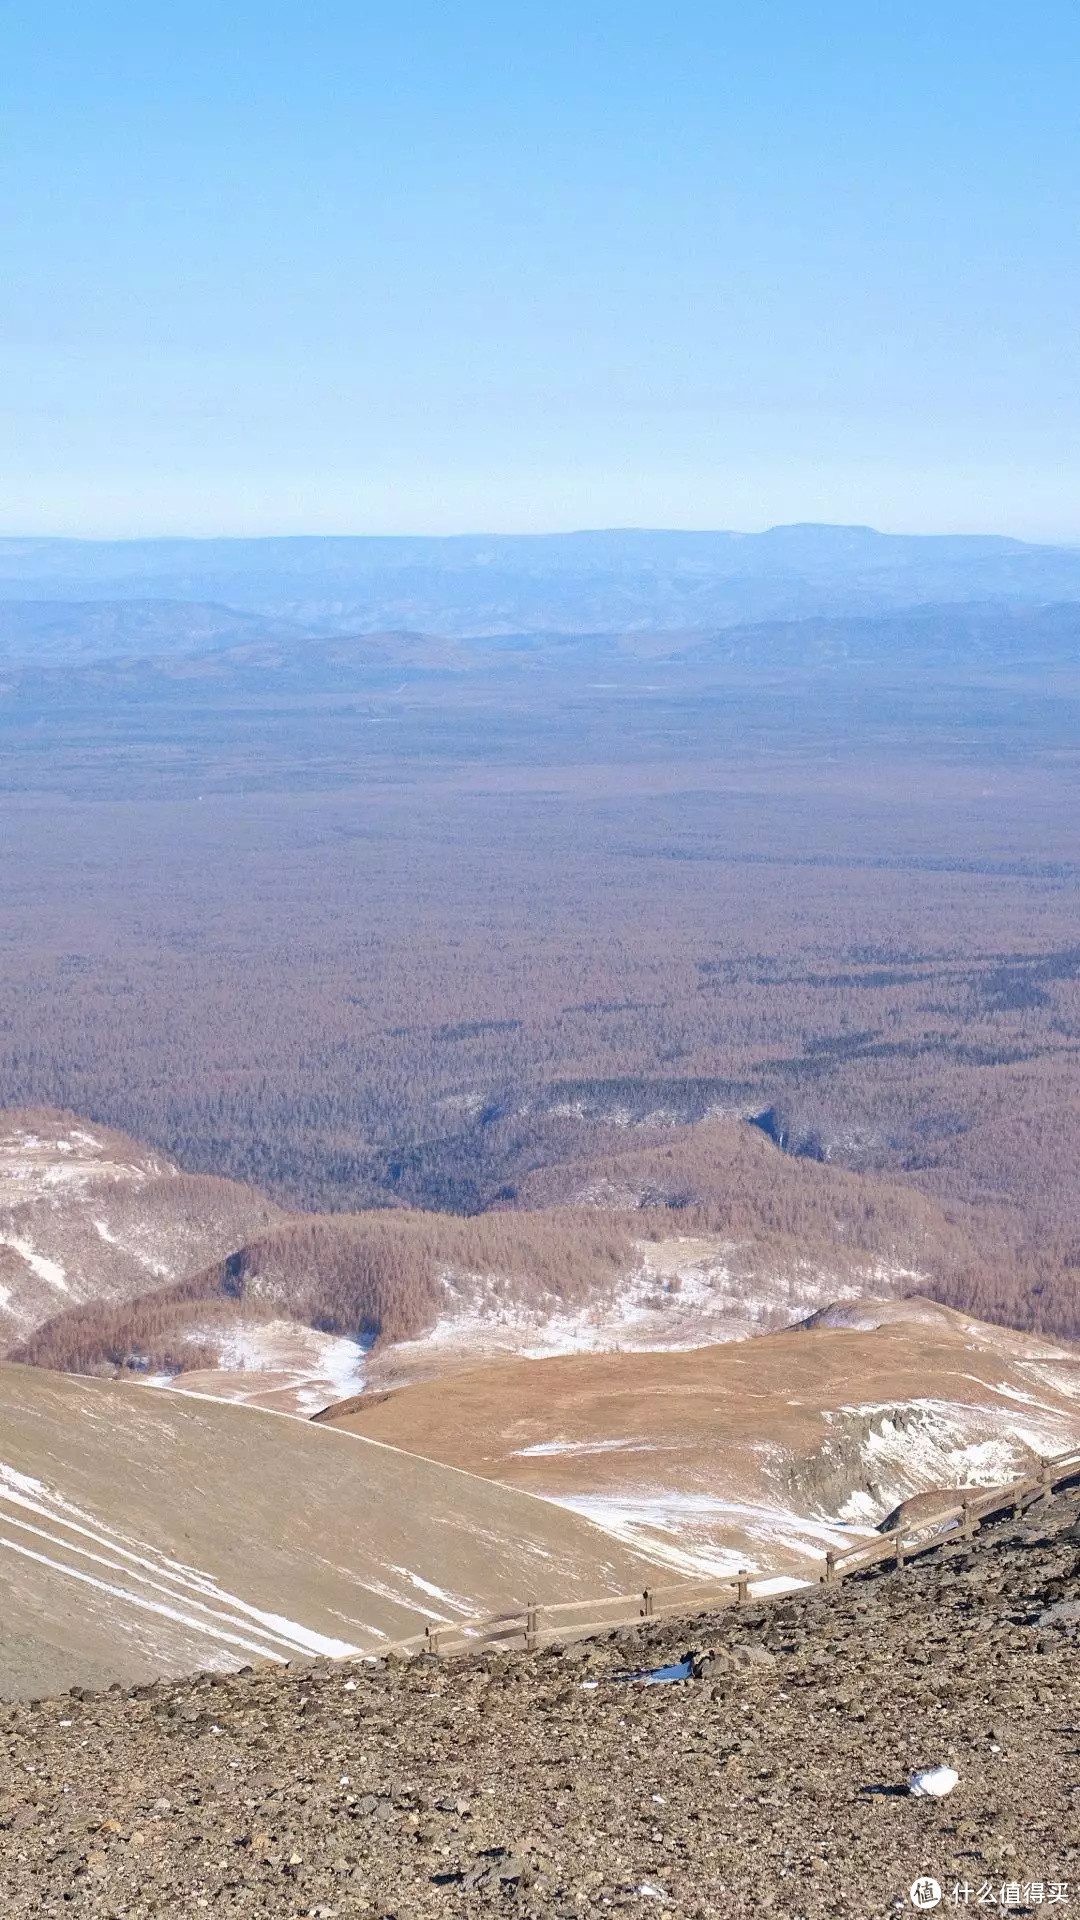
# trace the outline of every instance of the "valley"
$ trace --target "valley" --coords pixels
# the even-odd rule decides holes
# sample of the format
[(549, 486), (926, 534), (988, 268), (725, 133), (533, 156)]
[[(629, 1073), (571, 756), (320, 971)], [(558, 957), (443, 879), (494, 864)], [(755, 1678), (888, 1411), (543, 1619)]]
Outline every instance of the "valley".
[[(815, 1578), (827, 1545), (868, 1536), (900, 1502), (952, 1485), (993, 1485), (1076, 1439), (1080, 938), (1076, 922), (1079, 650), (1070, 556), (1003, 547), (916, 548), (802, 528), (761, 546), (614, 544), (586, 547), (537, 547), (513, 582), (474, 548), (206, 551), (106, 551), (10, 552), (0, 691), (0, 1351), (7, 1485), (37, 1504), (14, 1517), (48, 1538), (8, 1559), (19, 1611), (0, 1692), (43, 1670), (123, 1678), (237, 1662), (244, 1619), (367, 1649), (439, 1618), (446, 1594), (475, 1612), (748, 1566), (760, 1588)], [(499, 1546), (492, 1574), (432, 1517), (449, 1503)], [(385, 1551), (362, 1503), (406, 1498), (410, 1528)], [(64, 1429), (87, 1437), (86, 1460), (65, 1459)], [(371, 1462), (407, 1475), (391, 1496)]]
[(847, 1920), (1080, 1904), (1080, 388), (1076, 380), (1077, 8), (602, 6), (135, 5), (3, 7), (0, 563), (0, 1920)]
[[(0, 1688), (53, 1665), (122, 1678), (281, 1651), (281, 1639), (364, 1649), (435, 1624), (515, 1606), (750, 1570), (757, 1592), (818, 1579), (825, 1551), (870, 1536), (899, 1504), (939, 1488), (1001, 1485), (1080, 1440), (1080, 1350), (1051, 1337), (990, 1325), (919, 1295), (927, 1281), (942, 1289), (973, 1255), (955, 1220), (905, 1187), (880, 1185), (869, 1208), (857, 1173), (785, 1155), (760, 1128), (717, 1118), (666, 1131), (646, 1115), (642, 1145), (609, 1161), (547, 1168), (532, 1197), (550, 1204), (464, 1218), (394, 1207), (362, 1215), (288, 1215), (250, 1190), (182, 1172), (155, 1154), (74, 1116), (40, 1110), (3, 1116), (4, 1176), (22, 1285), (8, 1301), (16, 1338), (1, 1376), (9, 1629)], [(384, 1549), (362, 1515), (385, 1500), (388, 1462), (406, 1474), (409, 1534)], [(487, 1542), (471, 1574), (441, 1534), (448, 1523)], [(674, 1211), (664, 1193), (673, 1170), (698, 1169), (699, 1192)], [(498, 1537), (511, 1558), (498, 1577), (488, 1551)]]

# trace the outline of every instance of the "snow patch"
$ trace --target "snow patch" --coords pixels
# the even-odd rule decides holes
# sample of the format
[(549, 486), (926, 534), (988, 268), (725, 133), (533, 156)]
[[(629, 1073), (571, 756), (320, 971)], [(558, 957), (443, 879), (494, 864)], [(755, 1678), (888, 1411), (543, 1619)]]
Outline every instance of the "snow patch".
[(475, 1610), (475, 1603), (458, 1595), (451, 1594), (406, 1568), (391, 1565), (390, 1570), (408, 1581), (419, 1591), (469, 1618), (473, 1617)]
[(107, 1244), (125, 1253), (136, 1261), (157, 1277), (164, 1279), (172, 1277), (173, 1269), (166, 1263), (156, 1259), (137, 1246), (133, 1246), (123, 1241), (110, 1230), (106, 1222), (95, 1218), (92, 1225), (100, 1238)]
[(66, 1294), (71, 1291), (64, 1268), (61, 1264), (38, 1253), (28, 1241), (17, 1236), (0, 1234), (0, 1244), (10, 1247), (21, 1257), (39, 1279), (48, 1285)]
[[(907, 1401), (901, 1404), (863, 1403), (823, 1414), (827, 1423), (841, 1430), (853, 1417), (873, 1422), (859, 1444), (859, 1458), (875, 1492), (856, 1488), (838, 1511), (845, 1522), (879, 1519), (893, 1507), (916, 1494), (951, 1487), (992, 1487), (1007, 1484), (1030, 1469), (1032, 1454), (1049, 1457), (1072, 1444), (1076, 1426), (1065, 1411), (1038, 1402), (1022, 1392), (1007, 1388), (1001, 1397), (1034, 1409), (1043, 1419), (1018, 1421), (1006, 1406), (927, 1399)], [(989, 1393), (1003, 1391), (980, 1382)]]
[(658, 1489), (604, 1494), (547, 1494), (548, 1499), (581, 1515), (626, 1544), (689, 1576), (728, 1579), (748, 1566), (747, 1548), (727, 1548), (714, 1536), (725, 1525), (753, 1544), (753, 1559), (759, 1550), (765, 1560), (779, 1546), (808, 1558), (851, 1544), (852, 1539), (873, 1536), (873, 1527), (846, 1527), (842, 1522), (808, 1517), (778, 1506), (746, 1504), (703, 1493), (675, 1493)]
[(208, 1378), (206, 1371), (145, 1377), (141, 1384), (164, 1386), (179, 1392), (260, 1404), (307, 1419), (334, 1402), (355, 1396), (364, 1390), (370, 1341), (328, 1334), (295, 1321), (279, 1320), (238, 1322), (230, 1326), (211, 1323), (189, 1327), (184, 1339), (192, 1346), (207, 1346), (216, 1352), (216, 1363)]
[(511, 1276), (446, 1269), (440, 1274), (445, 1302), (432, 1329), (415, 1340), (396, 1343), (381, 1355), (374, 1374), (379, 1383), (394, 1386), (443, 1370), (449, 1361), (506, 1351), (529, 1359), (629, 1350), (638, 1352), (688, 1350), (792, 1326), (823, 1305), (918, 1282), (919, 1274), (880, 1261), (840, 1270), (797, 1257), (762, 1265), (752, 1244), (711, 1236), (672, 1235), (668, 1240), (636, 1242), (634, 1268), (582, 1303), (569, 1304), (554, 1295), (526, 1304)]
[(627, 1438), (576, 1442), (564, 1440), (556, 1440), (538, 1443), (515, 1451), (512, 1457), (521, 1458), (545, 1457), (559, 1455), (591, 1455), (615, 1452), (654, 1452), (660, 1450), (653, 1443)]

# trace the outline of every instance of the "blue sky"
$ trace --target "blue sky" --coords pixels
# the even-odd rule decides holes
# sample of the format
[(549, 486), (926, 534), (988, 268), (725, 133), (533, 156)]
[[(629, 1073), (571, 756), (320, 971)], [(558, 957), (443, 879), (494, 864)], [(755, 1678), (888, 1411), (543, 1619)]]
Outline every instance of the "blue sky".
[(1072, 5), (838, 3), (638, 4), (353, 3), (6, 5), (0, 0), (0, 406), (0, 531), (92, 534), (525, 530), (618, 524), (756, 527), (791, 519), (860, 520), (898, 530), (996, 530), (1080, 541), (1078, 10)]

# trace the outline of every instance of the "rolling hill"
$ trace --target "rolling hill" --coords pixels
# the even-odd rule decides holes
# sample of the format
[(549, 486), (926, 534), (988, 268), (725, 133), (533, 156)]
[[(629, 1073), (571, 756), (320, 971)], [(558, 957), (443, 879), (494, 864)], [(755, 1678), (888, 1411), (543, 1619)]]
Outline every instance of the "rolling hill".
[(1073, 550), (990, 536), (911, 536), (883, 534), (869, 527), (798, 524), (760, 532), (612, 529), (537, 536), (365, 537), (95, 541), (12, 539), (0, 540), (0, 599), (194, 600), (346, 631), (405, 625), (449, 634), (624, 631), (639, 626), (688, 627), (836, 614), (858, 614), (939, 602), (1001, 601), (1028, 605), (1080, 597), (1080, 557)]
[(66, 1304), (11, 1351), (15, 1359), (91, 1374), (121, 1368), (158, 1380), (306, 1414), (357, 1391), (443, 1374), (492, 1355), (696, 1347), (789, 1326), (832, 1300), (971, 1287), (984, 1269), (962, 1226), (918, 1193), (783, 1153), (758, 1129), (728, 1118), (665, 1128), (655, 1118), (640, 1134), (652, 1145), (539, 1169), (525, 1179), (514, 1203), (470, 1218), (396, 1207), (360, 1214), (285, 1217), (165, 1284), (114, 1290), (112, 1297)]
[(459, 1621), (541, 1597), (560, 1598), (636, 1590), (656, 1575), (656, 1562), (554, 1505), (349, 1435), (219, 1403), (152, 1393), (132, 1384), (73, 1379), (8, 1365), (0, 1368), (0, 1575), (5, 1593), (0, 1628), (0, 1695), (52, 1693), (74, 1683), (101, 1685), (205, 1669), (230, 1670), (248, 1663), (372, 1649), (422, 1630), (427, 1620)]
[(364, 1396), (319, 1416), (322, 1422), (382, 1440), (561, 1503), (684, 1573), (730, 1574), (740, 1567), (795, 1574), (851, 1534), (874, 1529), (902, 1500), (938, 1487), (1002, 1484), (1080, 1439), (1080, 1350), (978, 1323), (929, 1301), (862, 1301), (827, 1309), (803, 1327), (746, 1341), (648, 1355), (626, 1352), (498, 1362), (388, 1394)]

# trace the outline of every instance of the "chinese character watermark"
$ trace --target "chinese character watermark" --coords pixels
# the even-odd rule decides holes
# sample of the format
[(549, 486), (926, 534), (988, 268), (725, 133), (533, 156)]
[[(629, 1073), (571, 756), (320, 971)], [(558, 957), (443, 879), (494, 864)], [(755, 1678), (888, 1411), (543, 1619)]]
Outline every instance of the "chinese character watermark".
[(952, 1906), (997, 1906), (1003, 1909), (1028, 1909), (1039, 1904), (1054, 1905), (1069, 1904), (1071, 1899), (1069, 1882), (1047, 1881), (996, 1884), (988, 1882), (975, 1885), (964, 1882), (953, 1883), (947, 1890), (931, 1875), (922, 1875), (912, 1883), (909, 1890), (909, 1901), (915, 1909), (929, 1910), (943, 1903)]
[(924, 1910), (936, 1907), (942, 1900), (942, 1889), (937, 1879), (924, 1875), (911, 1884), (909, 1895), (912, 1906)]

